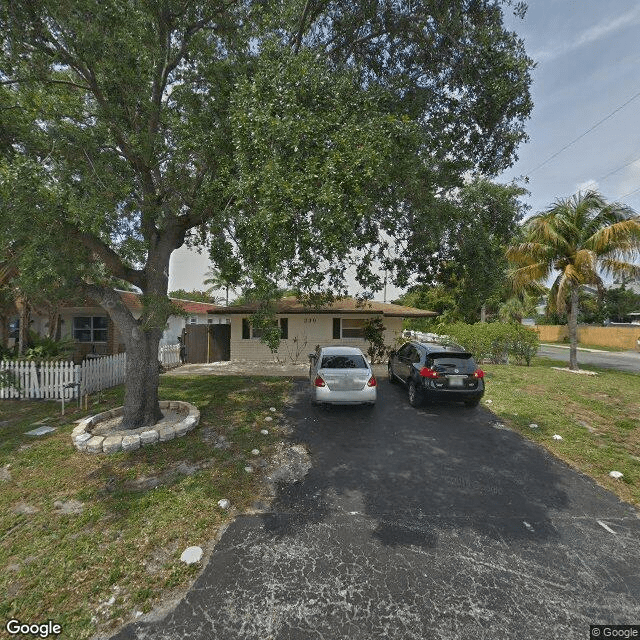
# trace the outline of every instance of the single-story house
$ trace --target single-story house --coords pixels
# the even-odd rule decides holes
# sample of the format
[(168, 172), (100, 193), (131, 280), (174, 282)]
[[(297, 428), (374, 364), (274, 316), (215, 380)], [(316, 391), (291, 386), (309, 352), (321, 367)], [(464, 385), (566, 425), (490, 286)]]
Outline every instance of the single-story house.
[[(60, 339), (71, 339), (77, 344), (72, 358), (77, 361), (82, 360), (87, 354), (110, 355), (125, 352), (125, 346), (116, 327), (102, 307), (88, 302), (84, 304), (62, 304), (59, 311), (59, 329), (58, 334)], [(160, 344), (176, 344), (186, 326), (205, 324), (225, 324), (230, 322), (230, 318), (224, 314), (211, 315), (210, 312), (221, 308), (217, 305), (206, 303), (172, 298), (173, 302), (180, 306), (188, 315), (185, 317), (176, 315), (170, 316)], [(137, 293), (125, 291), (119, 291), (122, 300), (135, 317), (139, 317), (142, 311), (141, 295)], [(30, 329), (41, 335), (47, 335), (50, 318), (32, 311)], [(13, 346), (14, 338), (8, 346)]]
[(426, 318), (436, 316), (436, 312), (393, 304), (344, 298), (320, 307), (306, 307), (294, 297), (285, 297), (277, 302), (275, 311), (281, 334), (281, 343), (276, 354), (271, 353), (267, 345), (260, 341), (261, 332), (251, 326), (250, 318), (257, 308), (257, 304), (221, 307), (208, 311), (209, 317), (230, 319), (230, 332), (228, 350), (231, 360), (273, 361), (274, 357), (289, 362), (299, 362), (306, 361), (308, 353), (314, 350), (317, 345), (324, 346), (346, 344), (360, 348), (365, 354), (369, 345), (363, 335), (364, 321), (373, 317), (380, 317), (385, 327), (384, 338), (386, 345), (393, 346), (402, 331), (403, 318)]

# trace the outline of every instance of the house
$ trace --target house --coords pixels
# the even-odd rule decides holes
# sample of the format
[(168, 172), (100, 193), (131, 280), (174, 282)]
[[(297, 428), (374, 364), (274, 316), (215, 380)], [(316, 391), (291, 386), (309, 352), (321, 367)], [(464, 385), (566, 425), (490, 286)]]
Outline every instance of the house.
[[(62, 304), (59, 309), (59, 326), (58, 335), (60, 339), (72, 339), (76, 344), (72, 359), (79, 361), (89, 354), (108, 355), (124, 352), (125, 346), (117, 328), (102, 307), (92, 303), (74, 304)], [(188, 315), (185, 317), (176, 315), (170, 316), (160, 344), (176, 344), (185, 327), (204, 324), (220, 324), (229, 323), (230, 319), (223, 314), (210, 315), (211, 311), (219, 309), (218, 305), (172, 298), (172, 301), (182, 308)], [(135, 292), (119, 291), (122, 301), (137, 319), (142, 313), (141, 295)], [(30, 329), (41, 335), (47, 335), (51, 319), (34, 311), (31, 315)]]
[(403, 318), (426, 318), (436, 316), (436, 312), (393, 304), (344, 298), (319, 307), (304, 306), (296, 297), (284, 297), (276, 303), (276, 315), (281, 334), (281, 343), (276, 354), (271, 353), (267, 345), (260, 341), (261, 334), (259, 330), (251, 326), (250, 316), (257, 310), (257, 304), (221, 307), (208, 311), (208, 315), (215, 319), (230, 318), (230, 332), (222, 338), (228, 340), (227, 350), (231, 360), (273, 361), (274, 357), (289, 362), (306, 361), (308, 353), (314, 350), (317, 345), (326, 346), (339, 343), (357, 347), (366, 352), (369, 345), (363, 335), (364, 321), (371, 318), (380, 317), (385, 327), (384, 336), (385, 344), (392, 347), (402, 331)]

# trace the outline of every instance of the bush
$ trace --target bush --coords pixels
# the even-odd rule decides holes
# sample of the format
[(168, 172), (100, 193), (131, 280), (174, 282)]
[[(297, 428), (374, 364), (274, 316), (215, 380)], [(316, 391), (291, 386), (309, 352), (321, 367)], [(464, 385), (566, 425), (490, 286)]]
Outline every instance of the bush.
[(538, 350), (539, 340), (537, 333), (532, 329), (519, 324), (509, 323), (477, 323), (472, 325), (461, 323), (457, 323), (443, 327), (442, 332), (450, 337), (451, 341), (463, 347), (475, 355), (476, 360), (484, 360), (493, 363), (509, 363), (530, 365), (531, 360)]

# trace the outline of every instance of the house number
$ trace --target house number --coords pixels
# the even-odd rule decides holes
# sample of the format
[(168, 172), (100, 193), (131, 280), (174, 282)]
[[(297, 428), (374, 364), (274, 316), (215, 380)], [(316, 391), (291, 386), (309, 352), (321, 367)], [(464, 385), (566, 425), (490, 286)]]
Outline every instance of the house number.
[(304, 321), (304, 323), (316, 323), (316, 318), (305, 318)]

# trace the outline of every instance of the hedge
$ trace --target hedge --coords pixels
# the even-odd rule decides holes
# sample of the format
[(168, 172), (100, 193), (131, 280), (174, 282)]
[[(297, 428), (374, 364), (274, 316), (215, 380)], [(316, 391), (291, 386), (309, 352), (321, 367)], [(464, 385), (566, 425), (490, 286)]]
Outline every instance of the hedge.
[(535, 330), (519, 324), (507, 323), (477, 323), (472, 325), (461, 323), (455, 323), (441, 328), (439, 332), (448, 336), (453, 341), (472, 353), (477, 360), (484, 360), (493, 363), (502, 363), (525, 364), (529, 366), (532, 358), (537, 352), (539, 344), (539, 338)]

